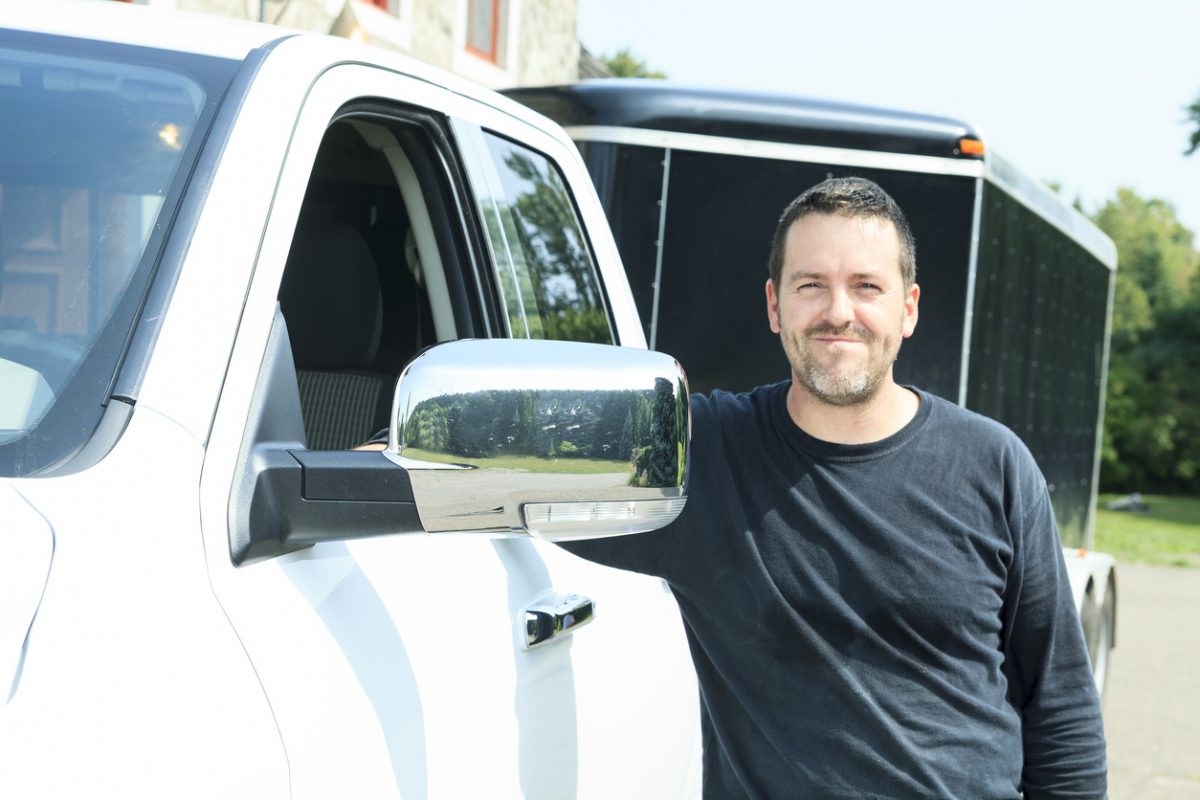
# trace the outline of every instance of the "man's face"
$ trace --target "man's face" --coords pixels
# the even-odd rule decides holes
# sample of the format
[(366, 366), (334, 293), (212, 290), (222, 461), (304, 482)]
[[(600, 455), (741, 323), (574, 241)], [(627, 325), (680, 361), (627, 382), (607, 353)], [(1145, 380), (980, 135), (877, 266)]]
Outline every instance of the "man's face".
[(787, 233), (779, 287), (768, 279), (766, 287), (768, 314), (772, 330), (780, 335), (793, 372), (794, 383), (820, 402), (837, 406), (853, 406), (869, 401), (883, 384), (891, 382), (891, 370), (902, 339), (911, 336), (916, 326), (919, 289), (915, 284), (906, 290), (900, 270), (900, 241), (894, 225), (887, 220), (812, 213), (795, 221)]

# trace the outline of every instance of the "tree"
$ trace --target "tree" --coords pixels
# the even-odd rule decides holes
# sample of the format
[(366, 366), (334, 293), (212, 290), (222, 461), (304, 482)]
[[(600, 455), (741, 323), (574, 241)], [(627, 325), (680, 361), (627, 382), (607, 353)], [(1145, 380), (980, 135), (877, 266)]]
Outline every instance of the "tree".
[(1195, 127), (1190, 136), (1188, 148), (1185, 151), (1185, 155), (1191, 155), (1200, 149), (1200, 95), (1196, 100), (1187, 108), (1189, 119)]
[(1152, 313), (1157, 313), (1186, 297), (1197, 266), (1197, 254), (1193, 247), (1193, 234), (1178, 221), (1174, 207), (1162, 199), (1143, 199), (1129, 188), (1119, 188), (1115, 198), (1107, 202), (1094, 216), (1094, 221), (1117, 243), (1119, 268), (1118, 275), (1123, 275), (1126, 281), (1133, 281), (1144, 293)]
[(635, 57), (628, 47), (611, 56), (601, 55), (599, 60), (612, 72), (614, 77), (630, 77), (663, 79), (667, 77), (663, 72), (649, 69), (645, 62)]
[(1124, 187), (1094, 215), (1094, 221), (1116, 242), (1119, 266), (1116, 281), (1101, 474), (1102, 487), (1119, 491), (1158, 489), (1168, 491), (1196, 491), (1200, 486), (1200, 387), (1194, 377), (1200, 366), (1200, 255), (1194, 250), (1192, 233), (1179, 223), (1170, 204), (1158, 199), (1144, 199)]

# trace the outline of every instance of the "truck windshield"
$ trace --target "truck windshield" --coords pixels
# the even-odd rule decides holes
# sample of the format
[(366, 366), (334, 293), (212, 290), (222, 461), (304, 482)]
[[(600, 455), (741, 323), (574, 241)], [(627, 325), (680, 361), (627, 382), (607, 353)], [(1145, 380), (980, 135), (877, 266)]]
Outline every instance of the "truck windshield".
[(33, 475), (61, 463), (86, 442), (100, 420), (163, 240), (208, 123), (237, 64), (189, 55), (55, 37), (0, 33), (0, 388), (0, 476)]

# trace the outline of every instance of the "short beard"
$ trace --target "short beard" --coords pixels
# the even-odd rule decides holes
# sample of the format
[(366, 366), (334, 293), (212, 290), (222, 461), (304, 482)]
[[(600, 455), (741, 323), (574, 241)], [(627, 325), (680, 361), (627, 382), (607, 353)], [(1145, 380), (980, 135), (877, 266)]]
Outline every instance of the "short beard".
[[(881, 363), (868, 362), (863, 368), (850, 374), (844, 374), (828, 371), (809, 356), (802, 344), (802, 340), (821, 335), (851, 333), (870, 347), (876, 344), (877, 338), (864, 329), (850, 326), (841, 330), (821, 327), (808, 329), (801, 337), (784, 332), (786, 350), (791, 363), (794, 380), (819, 402), (836, 407), (852, 407), (866, 404), (875, 397), (888, 374), (895, 353), (886, 356)], [(891, 342), (885, 341), (885, 346)]]
[(798, 382), (817, 400), (828, 405), (840, 407), (848, 407), (862, 405), (874, 398), (883, 382), (884, 374), (870, 374), (864, 371), (848, 376), (830, 374), (809, 363), (803, 366), (803, 371), (794, 370), (793, 373)]

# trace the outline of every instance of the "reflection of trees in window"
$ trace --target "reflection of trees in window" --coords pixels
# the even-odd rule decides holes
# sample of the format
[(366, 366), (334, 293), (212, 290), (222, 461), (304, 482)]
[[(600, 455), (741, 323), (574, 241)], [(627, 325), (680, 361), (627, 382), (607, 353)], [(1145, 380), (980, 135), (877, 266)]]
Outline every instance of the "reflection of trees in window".
[[(510, 206), (518, 223), (516, 233), (532, 279), (531, 287), (536, 303), (536, 310), (545, 325), (545, 337), (551, 339), (610, 343), (612, 339), (589, 251), (576, 217), (570, 196), (560, 176), (547, 163), (539, 163), (529, 155), (510, 148), (504, 157), (504, 164), (527, 187), (517, 195)], [(535, 309), (526, 307), (527, 313), (534, 313)]]
[(485, 222), (489, 239), (497, 256), (499, 282), (511, 333), (516, 338), (542, 339), (546, 337), (536, 303), (536, 297), (530, 279), (530, 270), (518, 245), (520, 241), (513, 215), (506, 203), (497, 201), (500, 211), (496, 213), (485, 213)]

